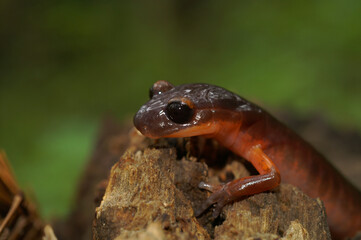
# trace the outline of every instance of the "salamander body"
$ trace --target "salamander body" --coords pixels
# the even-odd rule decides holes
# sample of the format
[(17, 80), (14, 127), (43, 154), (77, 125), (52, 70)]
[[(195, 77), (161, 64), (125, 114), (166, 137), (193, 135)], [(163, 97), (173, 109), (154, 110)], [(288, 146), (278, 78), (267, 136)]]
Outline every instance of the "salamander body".
[(187, 137), (201, 135), (214, 138), (221, 144), (252, 163), (259, 173), (259, 175), (237, 179), (223, 185), (214, 185), (201, 182), (199, 187), (213, 192), (197, 212), (197, 216), (211, 206), (215, 206), (213, 214), (217, 216), (224, 205), (240, 199), (245, 196), (260, 193), (277, 187), (281, 181), (289, 183), (298, 187), (311, 197), (318, 197), (324, 202), (330, 228), (333, 238), (341, 239), (347, 237), (351, 237), (361, 230), (361, 193), (351, 184), (319, 153), (309, 144), (288, 128), (281, 123), (260, 107), (220, 87), (206, 84), (188, 84), (175, 86), (165, 81), (157, 81), (150, 90), (151, 99), (141, 107), (134, 118), (135, 127), (144, 135), (151, 138), (174, 137)]

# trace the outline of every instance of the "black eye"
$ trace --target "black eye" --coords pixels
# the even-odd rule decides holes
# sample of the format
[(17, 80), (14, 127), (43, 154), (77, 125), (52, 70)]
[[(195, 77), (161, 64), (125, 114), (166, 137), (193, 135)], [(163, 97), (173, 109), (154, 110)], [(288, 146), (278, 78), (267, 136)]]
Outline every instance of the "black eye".
[(191, 119), (193, 116), (194, 111), (190, 108), (187, 104), (180, 101), (173, 101), (175, 102), (170, 102), (167, 106), (165, 112), (167, 117), (174, 122), (180, 124), (188, 123)]
[(151, 88), (149, 90), (149, 98), (152, 99), (154, 95), (159, 95), (170, 90), (174, 88), (174, 86), (170, 83), (166, 81), (162, 80), (158, 80), (160, 81), (155, 82)]
[(152, 99), (154, 95), (154, 91), (153, 86), (149, 89), (149, 99)]

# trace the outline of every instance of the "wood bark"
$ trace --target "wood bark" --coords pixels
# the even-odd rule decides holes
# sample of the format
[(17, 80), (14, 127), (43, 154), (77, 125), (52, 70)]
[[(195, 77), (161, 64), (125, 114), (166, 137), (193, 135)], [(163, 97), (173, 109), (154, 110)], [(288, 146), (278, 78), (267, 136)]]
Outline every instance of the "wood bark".
[(194, 209), (198, 208), (210, 193), (198, 188), (198, 183), (202, 181), (220, 183), (255, 173), (253, 168), (243, 160), (218, 146), (215, 142), (198, 138), (149, 140), (133, 132), (130, 137), (130, 146), (121, 158), (112, 168), (108, 184), (101, 204), (96, 210), (93, 228), (93, 239), (201, 239), (330, 239), (330, 235), (323, 204), (319, 199), (312, 199), (291, 185), (283, 184), (271, 191), (248, 197), (225, 207), (218, 218), (213, 219), (211, 215), (211, 208), (198, 218), (194, 217)]

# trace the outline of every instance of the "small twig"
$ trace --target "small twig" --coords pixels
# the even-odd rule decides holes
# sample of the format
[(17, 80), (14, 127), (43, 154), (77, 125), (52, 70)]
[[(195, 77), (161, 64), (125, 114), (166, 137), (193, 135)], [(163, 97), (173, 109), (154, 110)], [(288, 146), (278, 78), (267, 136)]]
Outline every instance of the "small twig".
[(1, 224), (0, 227), (0, 234), (1, 234), (3, 230), (14, 215), (16, 211), (19, 207), (22, 201), (23, 201), (23, 197), (22, 194), (16, 194), (14, 198), (11, 206), (5, 218)]

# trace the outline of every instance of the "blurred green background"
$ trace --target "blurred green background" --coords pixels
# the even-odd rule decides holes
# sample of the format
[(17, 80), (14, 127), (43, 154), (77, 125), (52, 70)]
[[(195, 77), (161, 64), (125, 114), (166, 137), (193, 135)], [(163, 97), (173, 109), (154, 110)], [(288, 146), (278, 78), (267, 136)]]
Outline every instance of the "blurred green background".
[(111, 113), (120, 119), (130, 117), (136, 112), (139, 106), (147, 100), (149, 88), (155, 80), (168, 80), (175, 84), (195, 82), (206, 82), (220, 85), (233, 91), (266, 107), (292, 110), (301, 115), (320, 113), (337, 127), (361, 130), (361, 1), (342, 1), (324, 0), (311, 2), (297, 1), (222, 1), (212, 0), (144, 1), (84, 1), (77, 0), (49, 1), (1, 0), (0, 5), (0, 148), (5, 149), (21, 185), (36, 196), (44, 217), (64, 216), (69, 209), (78, 179), (87, 158), (90, 154), (100, 119), (106, 113)]

